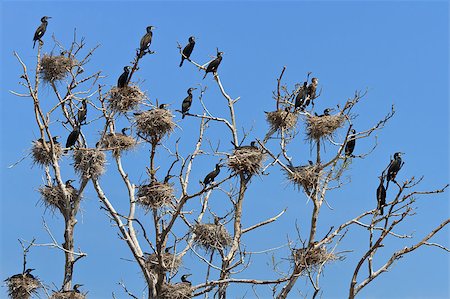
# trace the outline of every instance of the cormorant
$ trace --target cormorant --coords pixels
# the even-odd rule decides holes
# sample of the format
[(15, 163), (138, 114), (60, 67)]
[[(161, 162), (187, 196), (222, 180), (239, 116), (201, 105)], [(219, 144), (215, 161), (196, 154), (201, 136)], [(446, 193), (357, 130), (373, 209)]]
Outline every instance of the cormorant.
[(326, 108), (323, 112), (323, 114), (319, 115), (316, 113), (315, 112), (315, 116), (321, 117), (325, 116), (329, 116), (331, 111), (333, 110), (330, 108)]
[(233, 146), (234, 146), (236, 150), (241, 149), (256, 149), (259, 147), (256, 145), (256, 141), (253, 141), (249, 144), (251, 145), (237, 146), (236, 145), (232, 140), (231, 142)]
[(223, 52), (217, 52), (217, 56), (214, 60), (209, 63), (206, 69), (205, 75), (204, 75), (203, 79), (206, 78), (207, 74), (210, 72), (216, 73), (219, 66), (222, 60), (222, 56)]
[(192, 102), (192, 97), (193, 99), (192, 92), (192, 91), (196, 89), (197, 88), (190, 88), (187, 90), (188, 96), (183, 100), (182, 105), (182, 118), (183, 120), (185, 116), (188, 112), (191, 106)]
[(316, 97), (316, 92), (318, 84), (318, 78), (312, 78), (311, 82), (307, 89), (307, 94), (311, 101), (315, 99)]
[(353, 129), (352, 128), (351, 133), (348, 137), (348, 140), (345, 147), (345, 156), (347, 157), (351, 157), (355, 147), (356, 141), (355, 137), (356, 131), (357, 130)]
[(124, 128), (123, 127), (121, 131), (124, 136), (127, 136), (126, 131), (127, 131), (131, 128), (125, 127)]
[(152, 41), (152, 37), (153, 35), (152, 30), (156, 27), (152, 26), (148, 26), (146, 29), (146, 34), (141, 38), (140, 45), (139, 58), (142, 58), (145, 54), (146, 51), (149, 50), (150, 45)]
[(185, 59), (191, 60), (189, 59), (195, 45), (195, 38), (194, 36), (190, 36), (188, 40), (188, 44), (186, 45), (182, 51), (182, 55), (181, 60), (179, 67), (181, 67), (182, 66)]
[(41, 39), (45, 33), (48, 23), (48, 21), (46, 21), (52, 17), (45, 16), (41, 18), (41, 22), (40, 26), (36, 29), (33, 40), (33, 49), (35, 48), (35, 44), (38, 39), (41, 43), (42, 42)]
[(126, 87), (128, 81), (128, 77), (130, 72), (130, 68), (129, 66), (125, 66), (123, 69), (124, 71), (120, 76), (118, 79), (117, 87), (119, 88), (123, 88)]
[(214, 181), (214, 180), (218, 175), (220, 172), (220, 164), (216, 164), (215, 168), (216, 169), (207, 174), (203, 181), (203, 185), (206, 186)]
[(59, 144), (58, 138), (59, 140), (60, 136), (53, 136), (52, 138), (54, 145)]
[[(69, 135), (66, 142), (66, 148), (70, 148), (75, 145), (79, 137), (80, 133), (80, 128), (77, 124), (73, 129), (73, 130)], [(67, 153), (67, 149), (65, 152)]]
[(170, 105), (166, 104), (162, 103), (164, 104), (161, 104), (157, 107), (160, 109), (165, 109)]
[(307, 82), (305, 81), (297, 94), (296, 98), (295, 99), (295, 110), (300, 109), (302, 109), (305, 102), (306, 97), (307, 93)]
[(26, 277), (31, 278), (35, 278), (30, 272), (36, 269), (32, 269), (28, 268), (30, 269), (26, 269), (23, 273), (17, 274), (14, 275), (9, 278), (10, 279)]
[(70, 179), (65, 182), (65, 187), (68, 188), (74, 189), (74, 187), (70, 184), (76, 180)]
[(185, 274), (181, 276), (181, 282), (184, 283), (188, 284), (190, 287), (192, 284), (191, 282), (187, 280), (187, 276), (188, 277), (193, 274)]
[(81, 124), (86, 121), (87, 113), (87, 99), (83, 99), (82, 102), (82, 104), (80, 110), (79, 108), (77, 113), (78, 123)]
[(401, 155), (403, 154), (400, 152), (396, 152), (394, 155), (394, 160), (391, 161), (388, 169), (387, 176), (387, 180), (386, 191), (388, 188), (390, 180), (391, 181), (395, 181), (396, 176), (399, 171), (403, 165), (402, 162)]
[(76, 293), (80, 293), (80, 290), (78, 288), (84, 285), (82, 284), (75, 284), (73, 287), (73, 291)]
[(376, 191), (377, 201), (377, 208), (380, 212), (381, 215), (383, 215), (383, 208), (386, 202), (386, 190), (384, 186), (384, 174), (383, 174), (378, 178), (380, 179), (380, 183)]

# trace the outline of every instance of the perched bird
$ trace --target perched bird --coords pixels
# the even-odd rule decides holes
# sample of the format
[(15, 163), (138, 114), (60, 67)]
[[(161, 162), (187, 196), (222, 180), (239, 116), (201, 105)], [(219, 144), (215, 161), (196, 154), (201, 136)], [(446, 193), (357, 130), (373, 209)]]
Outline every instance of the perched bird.
[(216, 164), (215, 168), (216, 169), (207, 174), (203, 181), (203, 185), (206, 186), (214, 181), (214, 180), (218, 175), (220, 172), (220, 164)]
[(148, 26), (146, 29), (146, 33), (141, 39), (140, 44), (139, 55), (138, 53), (139, 58), (142, 58), (146, 53), (146, 51), (148, 51), (152, 41), (152, 37), (153, 35), (152, 30), (156, 27), (152, 26)]
[(53, 136), (52, 138), (54, 145), (59, 144), (58, 138), (59, 140), (60, 136)]
[(382, 216), (383, 214), (383, 208), (386, 202), (386, 190), (384, 186), (384, 175), (383, 173), (380, 177), (379, 175), (380, 183), (376, 191), (377, 201), (377, 208)]
[(123, 88), (127, 86), (128, 80), (129, 75), (131, 67), (130, 66), (126, 66), (123, 68), (124, 72), (119, 76), (117, 86), (119, 88)]
[(188, 44), (186, 45), (182, 51), (182, 55), (181, 60), (179, 67), (181, 67), (182, 66), (185, 59), (186, 59), (190, 60), (190, 56), (192, 52), (195, 45), (195, 38), (194, 36), (190, 36), (188, 40)]
[(76, 180), (70, 179), (65, 182), (65, 187), (68, 188), (74, 189), (74, 187), (70, 184)]
[(303, 109), (303, 105), (304, 105), (307, 94), (307, 84), (306, 80), (303, 84), (303, 85), (299, 90), (295, 99), (295, 110), (299, 109)]
[(217, 56), (214, 60), (209, 63), (206, 69), (205, 75), (204, 75), (203, 79), (206, 78), (207, 74), (210, 72), (216, 73), (219, 66), (222, 60), (222, 56), (223, 52), (217, 52)]
[(193, 99), (192, 92), (192, 91), (196, 89), (197, 88), (190, 88), (187, 90), (188, 96), (183, 100), (182, 105), (182, 118), (183, 120), (185, 116), (188, 112), (191, 106), (192, 102), (192, 97)]
[(130, 130), (130, 128), (128, 127), (124, 127), (124, 129), (123, 127), (121, 131), (124, 136), (127, 136), (126, 131)]
[(308, 87), (307, 90), (307, 94), (310, 99), (313, 100), (316, 98), (316, 92), (318, 84), (318, 78), (312, 78), (311, 82)]
[(403, 165), (401, 157), (402, 153), (401, 152), (397, 152), (394, 154), (394, 158), (390, 163), (387, 174), (387, 180), (386, 191), (388, 188), (390, 180), (391, 181), (395, 181), (396, 176), (399, 171)]
[(73, 287), (73, 291), (76, 293), (80, 293), (79, 287), (83, 286), (83, 284), (75, 284)]
[(187, 276), (188, 277), (193, 274), (184, 274), (183, 276), (182, 274), (181, 281), (181, 282), (189, 285), (190, 287), (192, 284), (191, 282), (187, 280)]
[(164, 103), (162, 105), (161, 103), (158, 107), (158, 109), (166, 109), (169, 105)]
[(333, 110), (330, 108), (326, 108), (323, 112), (323, 114), (319, 115), (316, 113), (315, 112), (315, 116), (321, 117), (325, 116), (329, 116), (331, 111)]
[[(79, 137), (80, 133), (80, 128), (77, 124), (73, 129), (73, 130), (69, 135), (66, 142), (66, 148), (70, 148), (74, 146), (76, 143)], [(67, 150), (64, 152), (67, 153)]]
[(352, 128), (351, 133), (348, 137), (348, 139), (345, 148), (345, 155), (346, 157), (350, 157), (353, 156), (352, 154), (355, 148), (356, 141), (355, 137), (356, 131), (357, 130), (353, 129)]
[(232, 144), (235, 148), (235, 150), (246, 149), (256, 149), (258, 148), (256, 144), (256, 141), (253, 141), (249, 144), (251, 145), (238, 146), (233, 142), (235, 141), (231, 141)]
[(16, 274), (8, 278), (7, 280), (20, 278), (25, 277), (32, 278), (36, 278), (29, 272), (31, 272), (36, 269), (29, 269), (31, 268), (27, 269), (22, 273)]
[(40, 26), (36, 29), (33, 40), (33, 49), (35, 48), (35, 44), (38, 39), (41, 43), (42, 42), (41, 39), (45, 33), (48, 23), (48, 21), (46, 21), (52, 17), (45, 16), (41, 18), (41, 22)]
[(87, 113), (87, 99), (83, 99), (82, 102), (81, 108), (79, 108), (77, 113), (78, 123), (81, 124), (86, 121)]

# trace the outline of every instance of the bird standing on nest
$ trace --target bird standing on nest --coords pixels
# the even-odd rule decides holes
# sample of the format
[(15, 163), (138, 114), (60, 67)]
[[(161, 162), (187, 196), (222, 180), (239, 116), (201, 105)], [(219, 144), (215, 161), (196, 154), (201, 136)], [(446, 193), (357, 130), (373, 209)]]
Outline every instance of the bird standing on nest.
[(82, 102), (81, 108), (79, 108), (77, 113), (78, 123), (81, 124), (86, 121), (87, 113), (87, 99), (83, 99)]
[(299, 90), (295, 99), (294, 110), (300, 109), (304, 109), (303, 105), (304, 105), (307, 94), (307, 84), (306, 80), (303, 84), (303, 85)]
[(207, 174), (203, 181), (203, 185), (206, 187), (207, 185), (211, 184), (218, 175), (220, 172), (220, 164), (216, 164), (215, 168), (216, 169)]
[(352, 154), (355, 148), (356, 142), (355, 133), (356, 135), (356, 130), (352, 128), (351, 133), (348, 137), (348, 140), (345, 147), (345, 156), (348, 157), (353, 157), (353, 154)]
[[(76, 124), (72, 131), (69, 135), (66, 142), (66, 148), (72, 148), (76, 143), (79, 137), (80, 133), (80, 127), (77, 125)], [(65, 152), (66, 154), (68, 150), (65, 150)]]
[(153, 35), (152, 30), (156, 27), (152, 26), (148, 26), (146, 29), (146, 33), (141, 39), (140, 43), (140, 47), (138, 57), (141, 58), (148, 52), (150, 52), (149, 48), (151, 44)]
[(237, 146), (236, 145), (232, 140), (231, 142), (232, 144), (235, 148), (235, 150), (248, 149), (258, 149), (258, 146), (256, 145), (256, 141), (253, 141), (249, 144), (251, 145)]
[(195, 45), (195, 38), (194, 36), (190, 36), (188, 40), (188, 44), (186, 45), (182, 51), (182, 55), (181, 60), (179, 67), (181, 67), (182, 66), (185, 59), (189, 60), (190, 62), (190, 56), (192, 52)]
[(192, 97), (193, 99), (192, 91), (196, 89), (197, 88), (190, 88), (187, 90), (188, 96), (183, 100), (182, 105), (182, 119), (184, 119), (185, 115), (188, 113), (192, 103)]
[(46, 21), (52, 17), (45, 16), (41, 18), (41, 22), (40, 26), (36, 29), (33, 40), (33, 48), (34, 50), (36, 41), (38, 41), (41, 43), (43, 43), (41, 39), (45, 33), (48, 23), (48, 21)]
[(403, 165), (403, 163), (401, 157), (402, 154), (404, 154), (400, 152), (396, 152), (394, 155), (394, 160), (391, 161), (388, 169), (387, 176), (387, 180), (386, 191), (388, 188), (390, 180), (395, 182), (395, 180), (396, 176)]
[(31, 268), (26, 269), (23, 273), (13, 275), (8, 279), (23, 278), (25, 277), (30, 278), (35, 279), (35, 278), (30, 272), (34, 271), (36, 269), (29, 269)]
[(190, 286), (193, 284), (188, 280), (187, 281), (187, 277), (191, 276), (193, 274), (184, 274), (183, 276), (182, 274), (181, 281), (182, 283), (187, 284)]
[(130, 67), (128, 66), (126, 66), (123, 68), (124, 72), (119, 76), (117, 86), (119, 88), (123, 88), (127, 86), (129, 74), (130, 72)]
[(221, 52), (217, 51), (217, 56), (214, 60), (209, 63), (206, 69), (205, 74), (203, 78), (204, 80), (209, 72), (214, 72), (212, 73), (216, 74), (218, 68), (222, 60), (222, 58), (223, 52)]
[(377, 201), (377, 208), (382, 216), (383, 214), (383, 208), (386, 202), (386, 190), (384, 186), (384, 172), (380, 177), (379, 175), (380, 183), (376, 191)]

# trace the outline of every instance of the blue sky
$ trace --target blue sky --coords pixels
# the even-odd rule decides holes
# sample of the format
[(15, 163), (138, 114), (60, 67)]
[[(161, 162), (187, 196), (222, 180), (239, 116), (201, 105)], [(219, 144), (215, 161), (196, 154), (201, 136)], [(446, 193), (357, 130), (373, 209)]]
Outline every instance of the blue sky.
[[(42, 15), (52, 16), (45, 37), (44, 52), (52, 51), (52, 33), (64, 44), (69, 45), (75, 27), (79, 36), (84, 36), (88, 48), (100, 45), (86, 71), (101, 70), (107, 77), (101, 81), (109, 88), (114, 85), (124, 66), (130, 63), (147, 24), (156, 26), (152, 48), (157, 54), (143, 59), (136, 77), (149, 97), (172, 105), (170, 109), (178, 109), (188, 87), (201, 83), (209, 87), (204, 99), (212, 113), (226, 116), (225, 103), (210, 75), (202, 81), (203, 74), (187, 63), (180, 70), (177, 40), (184, 45), (191, 34), (199, 38), (192, 58), (205, 63), (217, 48), (225, 52), (219, 72), (226, 89), (232, 97), (242, 97), (236, 107), (239, 128), (252, 129), (249, 138), (262, 138), (267, 130), (263, 112), (275, 109), (272, 93), (282, 66), (288, 66), (284, 78), (289, 86), (302, 81), (310, 70), (319, 79), (323, 92), (316, 104), (317, 111), (344, 102), (358, 90), (368, 89), (368, 94), (355, 111), (359, 116), (355, 122), (355, 129), (363, 131), (375, 123), (395, 104), (396, 115), (378, 135), (378, 147), (368, 158), (352, 162), (348, 172), (351, 182), (338, 191), (329, 192), (328, 199), (334, 210), (322, 208), (319, 235), (327, 232), (329, 228), (374, 207), (377, 176), (395, 151), (405, 152), (405, 165), (399, 175), (401, 179), (425, 176), (419, 190), (437, 189), (448, 182), (449, 49), (448, 2), (294, 2), (10, 2), (1, 3), (1, 173), (1, 262), (0, 279), (21, 270), (21, 250), (18, 238), (46, 243), (50, 241), (42, 226), (42, 214), (58, 240), (62, 239), (62, 218), (47, 211), (40, 204), (37, 189), (42, 182), (42, 171), (28, 158), (12, 169), (6, 168), (28, 152), (37, 133), (30, 100), (12, 96), (7, 90), (21, 90), (18, 84), (21, 68), (11, 53), (16, 50), (32, 71), (36, 51), (32, 49), (32, 37)], [(112, 291), (124, 298), (117, 281), (123, 280), (137, 295), (143, 290), (141, 275), (124, 242), (117, 238), (116, 228), (110, 224), (89, 183), (76, 229), (76, 246), (88, 253), (88, 257), (76, 264), (75, 282), (83, 283), (91, 298), (111, 298)], [(269, 176), (253, 179), (244, 207), (244, 227), (273, 216), (286, 207), (288, 211), (279, 221), (243, 238), (248, 249), (256, 251), (279, 246), (296, 237), (295, 222), (302, 230), (307, 228), (311, 206), (303, 195), (287, 184), (283, 174), (275, 167)], [(361, 293), (362, 298), (448, 298), (449, 258), (442, 250), (423, 248), (402, 259)], [(354, 228), (339, 246), (339, 250), (353, 250), (344, 261), (329, 265), (321, 282), (324, 298), (342, 298), (346, 296), (354, 268), (368, 241), (361, 228)], [(418, 239), (449, 216), (448, 193), (417, 200), (417, 214), (401, 227), (402, 233), (413, 233)], [(64, 255), (57, 249), (33, 248), (28, 263), (47, 284), (61, 285)], [(126, 211), (125, 192), (112, 162), (101, 182), (119, 210)], [(143, 145), (124, 157), (125, 167), (136, 184), (144, 180), (148, 148)], [(184, 154), (188, 152), (198, 131), (198, 120), (187, 117), (166, 144), (171, 145), (181, 136)], [(269, 265), (271, 255), (254, 256), (252, 268), (240, 276), (264, 278), (271, 275)], [(304, 127), (299, 125), (300, 134), (290, 147), (296, 165), (309, 160), (309, 146), (302, 137)], [(222, 137), (221, 150), (232, 150), (223, 126), (212, 124), (206, 136), (215, 144)], [(200, 179), (213, 168), (218, 158), (201, 157), (192, 181)], [(192, 282), (200, 284), (196, 256), (187, 254), (181, 273), (193, 272)], [(381, 257), (412, 242), (408, 240), (403, 244), (393, 241), (380, 251)], [(356, 144), (356, 154), (371, 149), (374, 139), (367, 139)], [(43, 103), (55, 101), (49, 87), (43, 86), (40, 93)], [(86, 129), (91, 147), (95, 144), (100, 124), (96, 128)], [(214, 193), (213, 206), (220, 211), (226, 209), (219, 193)], [(434, 238), (449, 247), (449, 228)], [(163, 168), (170, 164), (165, 151), (159, 151), (157, 159)], [(75, 177), (70, 168), (70, 159), (64, 158), (66, 178)], [(243, 287), (231, 288), (231, 297), (243, 296)], [(54, 131), (65, 138), (69, 134), (55, 124)], [(270, 297), (270, 289), (260, 288), (261, 298)], [(296, 287), (301, 290), (308, 284), (302, 279)], [(192, 112), (200, 112), (200, 104), (194, 102)], [(150, 225), (149, 217), (139, 213), (144, 222)], [(286, 250), (279, 250), (276, 257), (287, 255)], [(6, 288), (0, 288), (0, 297), (5, 297)], [(291, 299), (301, 294), (293, 291)], [(198, 207), (198, 200), (189, 207)]]

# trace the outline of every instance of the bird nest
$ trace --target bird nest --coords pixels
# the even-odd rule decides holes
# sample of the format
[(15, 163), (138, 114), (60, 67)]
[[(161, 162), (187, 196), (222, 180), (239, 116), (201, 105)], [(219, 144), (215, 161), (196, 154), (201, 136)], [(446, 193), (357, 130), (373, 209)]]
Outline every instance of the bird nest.
[(168, 110), (156, 108), (148, 111), (145, 111), (137, 115), (135, 119), (136, 123), (137, 130), (140, 135), (146, 138), (148, 137), (152, 139), (160, 140), (164, 135), (169, 134), (174, 130), (175, 124), (173, 120), (173, 115)]
[(248, 174), (255, 174), (259, 172), (263, 165), (263, 161), (265, 156), (263, 152), (259, 148), (255, 147), (247, 147), (235, 149), (232, 155), (228, 159), (228, 164), (229, 168), (237, 172), (244, 172)]
[(38, 279), (24, 275), (15, 275), (10, 277), (5, 280), (8, 288), (8, 294), (10, 298), (15, 299), (26, 299), (30, 298), (32, 294), (36, 294), (41, 285)]
[(50, 299), (85, 299), (86, 297), (87, 296), (79, 292), (73, 291), (65, 291), (63, 292), (56, 292), (51, 295)]
[(102, 144), (102, 145), (108, 149), (111, 149), (113, 154), (115, 157), (119, 156), (122, 151), (125, 151), (131, 149), (136, 145), (136, 141), (133, 137), (118, 133), (113, 134), (109, 133), (103, 137)]
[(321, 246), (317, 247), (310, 247), (295, 249), (292, 256), (294, 263), (304, 269), (315, 270), (327, 262), (332, 261), (338, 259), (336, 255), (331, 252), (328, 252), (326, 246)]
[(158, 256), (158, 255), (154, 253), (152, 254), (148, 254), (145, 259), (145, 264), (147, 269), (151, 272), (155, 273), (160, 272), (157, 270), (161, 269), (165, 272), (167, 271), (171, 273), (175, 273), (177, 271), (181, 264), (181, 258), (173, 254), (169, 253), (163, 253), (162, 255), (162, 259), (163, 265), (159, 263)]
[(190, 284), (186, 283), (168, 284), (166, 283), (161, 286), (161, 291), (158, 297), (160, 299), (187, 299), (192, 298), (192, 294), (193, 292), (192, 288)]
[(306, 120), (307, 128), (306, 127), (307, 134), (307, 138), (311, 140), (318, 140), (325, 137), (333, 134), (335, 130), (341, 127), (344, 123), (345, 117), (341, 115), (327, 115), (323, 116), (308, 116)]
[(122, 88), (114, 87), (110, 90), (107, 97), (108, 104), (109, 110), (119, 113), (125, 113), (136, 108), (144, 99), (145, 95), (138, 86), (133, 85), (131, 86), (126, 86)]
[(62, 55), (58, 56), (46, 55), (42, 57), (41, 61), (40, 70), (41, 77), (44, 81), (48, 82), (52, 82), (64, 79), (68, 74), (73, 66), (74, 66), (78, 63), (76, 59), (67, 57)]
[(232, 239), (229, 233), (223, 225), (218, 225), (211, 223), (205, 224), (196, 224), (191, 231), (195, 234), (194, 238), (194, 242), (198, 245), (203, 247), (207, 250), (222, 249), (231, 245)]
[(144, 185), (139, 186), (137, 194), (137, 202), (147, 210), (155, 208), (159, 208), (164, 205), (168, 205), (171, 201), (174, 196), (174, 191), (173, 186), (167, 183), (153, 182), (152, 183)]
[(272, 131), (277, 131), (281, 129), (290, 129), (294, 127), (296, 125), (298, 118), (297, 114), (292, 113), (288, 111), (282, 110), (276, 110), (278, 111), (268, 112), (266, 116), (267, 121), (270, 125), (271, 132)]
[(96, 179), (104, 173), (105, 169), (106, 155), (101, 151), (97, 149), (76, 149), (73, 155), (75, 172), (76, 172), (86, 179), (90, 179), (91, 178)]
[[(33, 140), (33, 145), (31, 150), (34, 162), (37, 164), (44, 166), (51, 164), (52, 162), (51, 144), (50, 141), (46, 141), (46, 145), (48, 149), (48, 150), (45, 149), (43, 141), (38, 140), (34, 141)], [(62, 148), (60, 144), (54, 142), (54, 152), (57, 160), (58, 160), (62, 157), (63, 152)]]
[(289, 167), (293, 173), (287, 172), (287, 176), (289, 180), (299, 187), (303, 187), (306, 192), (314, 188), (317, 183), (318, 178), (320, 177), (322, 168), (318, 165), (307, 165), (309, 166)]
[[(45, 185), (39, 188), (38, 190), (42, 197), (45, 206), (51, 208), (53, 211), (56, 207), (61, 211), (65, 210), (65, 202), (66, 202), (63, 191), (58, 185), (50, 186)], [(74, 188), (67, 187), (66, 190), (68, 193), (70, 203), (79, 196), (78, 191)]]

